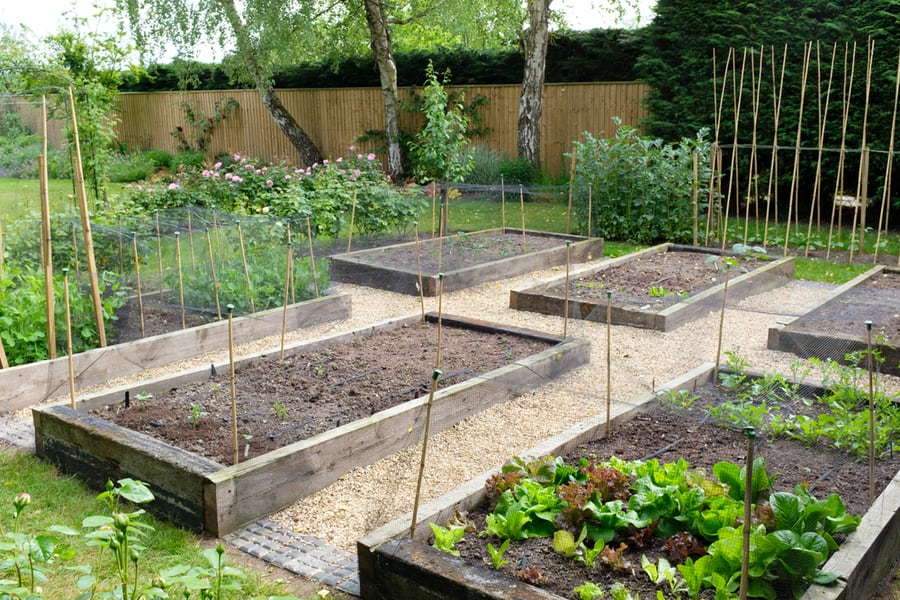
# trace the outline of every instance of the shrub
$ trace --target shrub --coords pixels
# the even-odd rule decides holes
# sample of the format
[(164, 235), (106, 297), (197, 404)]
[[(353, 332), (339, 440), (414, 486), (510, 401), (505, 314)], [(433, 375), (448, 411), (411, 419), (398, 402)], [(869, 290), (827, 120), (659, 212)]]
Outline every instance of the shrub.
[[(661, 241), (686, 242), (692, 240), (693, 206), (693, 156), (698, 153), (700, 168), (698, 181), (703, 184), (709, 180), (709, 144), (705, 139), (706, 131), (702, 129), (694, 139), (683, 139), (680, 144), (666, 144), (662, 140), (640, 137), (635, 129), (621, 125), (621, 119), (616, 119), (617, 130), (614, 139), (597, 139), (585, 131), (585, 142), (575, 142), (576, 163), (573, 210), (576, 227), (583, 233), (636, 243), (651, 243)], [(591, 186), (592, 231), (587, 233), (588, 186)], [(702, 193), (698, 199), (700, 215), (705, 211), (707, 199)]]
[(466, 176), (465, 181), (467, 183), (479, 185), (489, 185), (498, 182), (500, 178), (499, 174), (501, 166), (504, 161), (504, 157), (499, 151), (493, 150), (486, 146), (480, 145), (475, 146), (470, 146), (467, 151), (468, 159), (472, 166), (472, 168)]

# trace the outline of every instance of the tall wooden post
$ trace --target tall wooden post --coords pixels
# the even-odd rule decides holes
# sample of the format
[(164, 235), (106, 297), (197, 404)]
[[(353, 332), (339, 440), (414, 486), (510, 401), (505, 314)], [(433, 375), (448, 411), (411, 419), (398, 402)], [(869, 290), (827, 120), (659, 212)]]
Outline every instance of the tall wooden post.
[(91, 289), (100, 347), (104, 347), (107, 345), (98, 277), (93, 247), (90, 220), (86, 196), (84, 177), (82, 165), (74, 99), (72, 88), (68, 87), (70, 112), (73, 131), (74, 150), (72, 159), (76, 198), (79, 207), (84, 241), (87, 266)]
[(41, 248), (42, 266), (44, 270), (45, 296), (45, 306), (47, 321), (47, 336), (48, 356), (51, 360), (56, 358), (55, 298), (53, 275), (49, 190), (49, 184), (47, 166), (47, 118), (46, 97), (42, 97), (42, 115), (43, 147), (42, 154), (39, 158), (39, 170), (41, 213)]

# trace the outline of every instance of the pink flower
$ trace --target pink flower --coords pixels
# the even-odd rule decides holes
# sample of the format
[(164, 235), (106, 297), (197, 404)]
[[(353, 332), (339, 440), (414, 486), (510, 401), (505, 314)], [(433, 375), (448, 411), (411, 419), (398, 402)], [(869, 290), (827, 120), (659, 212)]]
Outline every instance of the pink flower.
[(267, 167), (265, 166), (264, 165), (261, 169), (262, 173), (267, 173)]
[(355, 176), (359, 176), (361, 173), (360, 169), (356, 169), (353, 171), (353, 175)]
[(354, 152), (356, 149), (357, 148), (353, 145), (352, 144), (349, 148), (349, 151)]
[(204, 169), (201, 173), (202, 176), (207, 178), (211, 176), (211, 171)]
[(360, 153), (361, 154), (357, 154), (356, 158), (358, 159), (362, 159), (363, 157), (364, 156)]
[(221, 168), (222, 164), (221, 162), (218, 162), (213, 165), (213, 167), (216, 171), (217, 170)]
[(253, 170), (254, 168), (254, 166), (253, 165), (248, 163), (243, 167), (248, 170)]
[(239, 183), (243, 181), (243, 179), (239, 176), (235, 175), (234, 177), (233, 175), (232, 181), (235, 183)]
[(267, 179), (269, 180), (266, 180), (266, 185), (267, 187), (271, 187), (275, 184), (274, 183), (271, 179)]
[(341, 157), (340, 157), (336, 159), (336, 163), (339, 163), (343, 162), (343, 158)]
[(171, 190), (176, 190), (180, 189), (180, 186), (176, 183), (173, 182), (168, 185), (168, 189)]
[(235, 177), (234, 176), (231, 172), (225, 174), (225, 179), (227, 180), (231, 180)]
[(323, 161), (323, 165), (327, 165), (329, 163), (328, 159), (324, 159)]
[(376, 155), (374, 153), (370, 153), (367, 155), (367, 159), (370, 161), (374, 160), (376, 159)]
[(238, 154), (234, 154), (233, 156), (233, 160), (236, 161), (240, 161), (241, 159), (240, 155)]
[(257, 169), (253, 172), (257, 175), (263, 174), (261, 173), (263, 172), (259, 169)]
[(285, 174), (285, 179), (288, 180), (289, 180), (293, 177), (289, 174), (287, 174), (286, 176)]

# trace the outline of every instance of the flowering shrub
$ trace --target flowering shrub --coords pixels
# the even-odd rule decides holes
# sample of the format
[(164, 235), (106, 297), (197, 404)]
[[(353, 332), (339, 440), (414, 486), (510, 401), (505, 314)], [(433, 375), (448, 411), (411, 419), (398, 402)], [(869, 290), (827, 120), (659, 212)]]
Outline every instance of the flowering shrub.
[(190, 206), (214, 207), (238, 214), (271, 214), (305, 230), (307, 216), (311, 221), (314, 235), (335, 236), (348, 225), (355, 192), (357, 208), (356, 224), (361, 232), (401, 231), (410, 225), (424, 200), (415, 188), (398, 188), (391, 185), (390, 178), (382, 172), (374, 154), (359, 154), (347, 159), (326, 160), (303, 169), (291, 167), (284, 163), (265, 165), (237, 154), (201, 169), (184, 167), (177, 174), (128, 187), (125, 200), (141, 213), (163, 208)]

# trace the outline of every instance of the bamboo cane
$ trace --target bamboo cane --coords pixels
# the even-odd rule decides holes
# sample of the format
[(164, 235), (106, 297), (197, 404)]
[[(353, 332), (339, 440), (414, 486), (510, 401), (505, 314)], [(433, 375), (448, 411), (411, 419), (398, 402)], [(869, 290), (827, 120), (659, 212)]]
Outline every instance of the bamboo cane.
[[(817, 234), (820, 234), (821, 206), (821, 176), (824, 141), (827, 120), (828, 110), (832, 88), (833, 75), (836, 56), (837, 44), (834, 43), (824, 103), (824, 107), (820, 104), (819, 114), (820, 118), (816, 171), (807, 232), (807, 239), (804, 256), (808, 258), (811, 236), (814, 207), (818, 216), (817, 227)], [(817, 59), (819, 48), (817, 44)], [(821, 93), (816, 96), (821, 98)]]
[(196, 264), (194, 247), (193, 240), (192, 221), (191, 210), (189, 207), (187, 210), (187, 221), (188, 237), (189, 249), (191, 264), (191, 268), (194, 269), (196, 268)]
[(811, 57), (812, 44), (811, 42), (804, 45), (804, 53), (802, 79), (800, 97), (800, 104), (798, 114), (798, 122), (795, 143), (795, 148), (793, 168), (789, 198), (789, 203), (788, 214), (786, 222), (785, 237), (783, 251), (783, 255), (787, 256), (789, 245), (791, 222), (795, 203), (797, 203), (797, 210), (799, 213), (799, 169), (801, 146), (802, 127), (807, 81), (809, 64)]
[[(882, 231), (887, 235), (888, 229), (888, 222), (890, 202), (890, 193), (892, 178), (892, 168), (896, 125), (898, 106), (898, 94), (900, 94), (900, 52), (898, 52), (898, 60), (897, 73), (895, 77), (895, 92), (888, 154), (887, 156), (883, 188), (882, 203), (879, 212), (878, 230), (874, 252), (873, 263), (877, 263)], [(897, 260), (900, 261), (900, 255)]]
[(428, 402), (426, 406), (426, 413), (422, 449), (414, 501), (410, 531), (410, 538), (414, 539), (417, 521), (418, 510), (427, 452), (427, 445), (430, 434), (431, 410), (432, 412), (433, 401), (438, 379), (442, 371), (434, 368), (429, 394)]
[(161, 245), (161, 236), (159, 218), (159, 212), (158, 208), (155, 212), (155, 228), (157, 251), (157, 261), (158, 271), (159, 291), (160, 301), (162, 301), (164, 296), (163, 283), (163, 263)]
[(319, 297), (319, 293), (315, 260), (311, 232), (311, 225), (310, 218), (306, 217), (307, 232), (308, 246), (310, 258), (310, 264), (315, 296), (317, 298)]
[(245, 248), (241, 226), (239, 221), (234, 221), (237, 228), (239, 244), (247, 289), (248, 297), (252, 313), (256, 313), (253, 295), (253, 289), (249, 269), (248, 262), (246, 257)]
[(72, 223), (71, 226), (72, 241), (73, 255), (73, 260), (76, 279), (80, 278), (80, 266), (78, 249), (77, 238), (77, 234), (76, 227), (74, 223)]
[(524, 199), (523, 188), (521, 184), (519, 187), (520, 204), (521, 220), (522, 242), (522, 252), (523, 254), (527, 252), (526, 231), (526, 221), (524, 205)]
[(100, 347), (107, 346), (103, 309), (100, 293), (98, 274), (94, 254), (90, 220), (83, 175), (78, 131), (73, 92), (69, 86), (70, 115), (73, 133), (73, 176), (75, 184), (75, 194), (79, 207), (85, 248), (85, 252), (95, 318)]
[(355, 217), (355, 211), (357, 196), (357, 189), (358, 188), (354, 187), (353, 192), (351, 208), (351, 217), (349, 227), (348, 236), (347, 253), (349, 254), (351, 250), (352, 237)]
[(611, 303), (612, 290), (607, 290), (606, 295), (607, 299), (606, 326), (607, 339), (606, 358), (606, 369), (607, 373), (606, 390), (606, 434), (609, 435), (611, 426), (611, 391), (612, 387), (611, 382)]
[(287, 313), (291, 274), (292, 272), (292, 250), (291, 243), (287, 243), (287, 248), (284, 287), (284, 296), (282, 320), (281, 343), (280, 360), (284, 362), (285, 354), (285, 343), (287, 319)]
[(719, 366), (722, 352), (722, 343), (724, 324), (730, 269), (726, 262), (725, 268), (721, 307), (718, 330), (718, 337), (716, 354), (713, 373), (713, 381), (718, 381)]
[[(576, 163), (576, 155), (574, 143), (573, 144), (572, 159), (570, 167), (567, 216), (567, 222), (566, 233), (571, 235), (571, 220), (573, 204), (573, 194), (574, 178)], [(521, 185), (520, 187), (520, 193), (521, 191)]]
[(2, 337), (0, 337), (0, 369), (5, 369), (9, 368), (9, 365), (7, 355), (6, 355), (2, 340)]
[(41, 245), (42, 265), (44, 273), (45, 305), (48, 357), (53, 360), (57, 357), (56, 340), (55, 309), (52, 251), (52, 242), (50, 216), (49, 185), (47, 173), (46, 156), (39, 156), (41, 207), (42, 220), (41, 225)]
[(74, 411), (76, 407), (75, 382), (73, 355), (72, 332), (72, 326), (68, 276), (68, 269), (63, 267), (63, 285), (64, 299), (65, 319), (67, 331), (67, 340), (68, 374), (70, 398), (70, 406)]
[[(852, 54), (849, 58), (850, 62), (850, 73), (848, 78), (847, 68), (849, 45), (845, 43), (842, 94), (842, 123), (838, 165), (835, 183), (835, 199), (843, 191), (846, 148), (846, 137), (848, 125), (850, 101), (855, 70), (856, 45), (854, 41)], [(826, 253), (826, 260), (830, 259), (835, 217), (837, 216), (839, 234), (841, 230), (841, 216), (836, 200), (832, 204), (832, 211)]]
[(721, 171), (721, 160), (719, 143), (725, 94), (729, 69), (733, 55), (733, 48), (730, 47), (723, 74), (722, 87), (720, 92), (717, 83), (716, 53), (713, 49), (714, 125), (714, 139), (710, 149), (710, 161), (709, 200), (704, 244), (708, 245), (715, 214), (721, 205), (721, 197), (716, 192), (720, 179), (716, 178), (716, 173)]
[(439, 369), (441, 365), (442, 355), (442, 309), (443, 285), (444, 273), (438, 273), (438, 316), (437, 321), (438, 325), (437, 340), (436, 369)]
[(863, 114), (859, 175), (857, 179), (857, 191), (856, 196), (857, 200), (854, 204), (853, 221), (853, 226), (851, 230), (851, 235), (849, 261), (852, 263), (854, 255), (854, 238), (856, 231), (857, 221), (859, 221), (859, 254), (864, 253), (864, 246), (868, 189), (868, 176), (869, 150), (867, 146), (867, 124), (870, 105), (870, 99), (872, 72), (874, 60), (874, 50), (875, 40), (870, 38), (868, 42), (868, 54), (866, 76), (865, 103)]
[(145, 334), (145, 328), (144, 313), (142, 295), (140, 271), (140, 264), (137, 241), (137, 233), (134, 231), (132, 239), (133, 245), (134, 265), (135, 269), (137, 298), (138, 302), (141, 336), (143, 338)]
[(213, 285), (215, 303), (216, 307), (218, 320), (221, 321), (222, 317), (219, 296), (219, 285), (217, 279), (215, 268), (215, 264), (209, 228), (205, 229), (211, 276)]
[(565, 277), (564, 312), (564, 317), (563, 338), (567, 337), (567, 329), (569, 314), (569, 285), (570, 263), (570, 253), (571, 241), (566, 241), (566, 262)]
[(751, 427), (746, 427), (745, 432), (748, 438), (748, 446), (746, 456), (745, 470), (744, 517), (742, 559), (742, 564), (740, 578), (739, 596), (740, 600), (746, 600), (748, 595), (749, 579), (750, 541), (751, 529), (753, 477), (753, 467), (755, 444), (755, 430)]
[(180, 231), (175, 231), (176, 262), (178, 274), (179, 299), (181, 314), (181, 321), (182, 329), (186, 329), (185, 306), (184, 296), (183, 275), (180, 239)]
[(739, 175), (739, 141), (738, 137), (739, 133), (740, 114), (743, 97), (744, 80), (747, 58), (747, 48), (743, 52), (740, 74), (740, 81), (736, 78), (732, 78), (733, 90), (733, 107), (734, 111), (733, 124), (734, 129), (733, 133), (731, 161), (728, 182), (721, 240), (721, 248), (725, 249), (727, 242), (727, 220), (729, 216), (733, 189), (737, 190)]
[(421, 262), (419, 237), (418, 228), (418, 222), (413, 222), (415, 239), (416, 256), (418, 280), (418, 288), (420, 300), (420, 305), (422, 317), (422, 322), (424, 323), (426, 319), (425, 315), (423, 282)]
[(781, 68), (780, 80), (776, 86), (776, 76), (774, 46), (771, 48), (772, 56), (773, 100), (773, 134), (772, 151), (766, 200), (766, 208), (764, 224), (763, 243), (764, 249), (768, 244), (768, 232), (770, 212), (774, 204), (775, 220), (777, 224), (778, 204), (777, 180), (778, 162), (777, 158), (778, 148), (778, 131), (780, 120), (780, 113), (782, 105), (782, 97), (784, 86), (784, 76), (786, 68), (787, 48), (785, 43)]
[(237, 407), (235, 377), (234, 343), (233, 332), (233, 318), (234, 304), (227, 304), (228, 334), (229, 363), (230, 383), (231, 412), (232, 430), (232, 437), (234, 453), (234, 465), (238, 464), (239, 460), (239, 448), (237, 418)]
[(867, 333), (867, 361), (868, 383), (869, 430), (869, 454), (868, 458), (869, 474), (869, 501), (874, 503), (875, 497), (875, 434), (874, 413), (875, 409), (874, 405), (873, 372), (872, 347), (872, 320), (866, 320), (865, 322)]
[(505, 188), (504, 177), (505, 176), (501, 175), (501, 234), (505, 234), (506, 227), (505, 210)]
[[(588, 203), (587, 226), (587, 237), (592, 237), (592, 184), (588, 184)], [(696, 224), (696, 214), (695, 216), (695, 226)], [(696, 187), (695, 189), (695, 195), (696, 193)]]
[[(756, 71), (755, 59), (752, 54), (750, 62), (751, 68), (751, 99), (752, 121), (752, 134), (751, 151), (748, 174), (745, 211), (743, 243), (747, 245), (749, 234), (749, 222), (750, 206), (758, 197), (757, 133), (763, 66), (764, 50), (761, 46), (759, 59), (758, 76)], [(756, 211), (758, 221), (758, 207)]]

